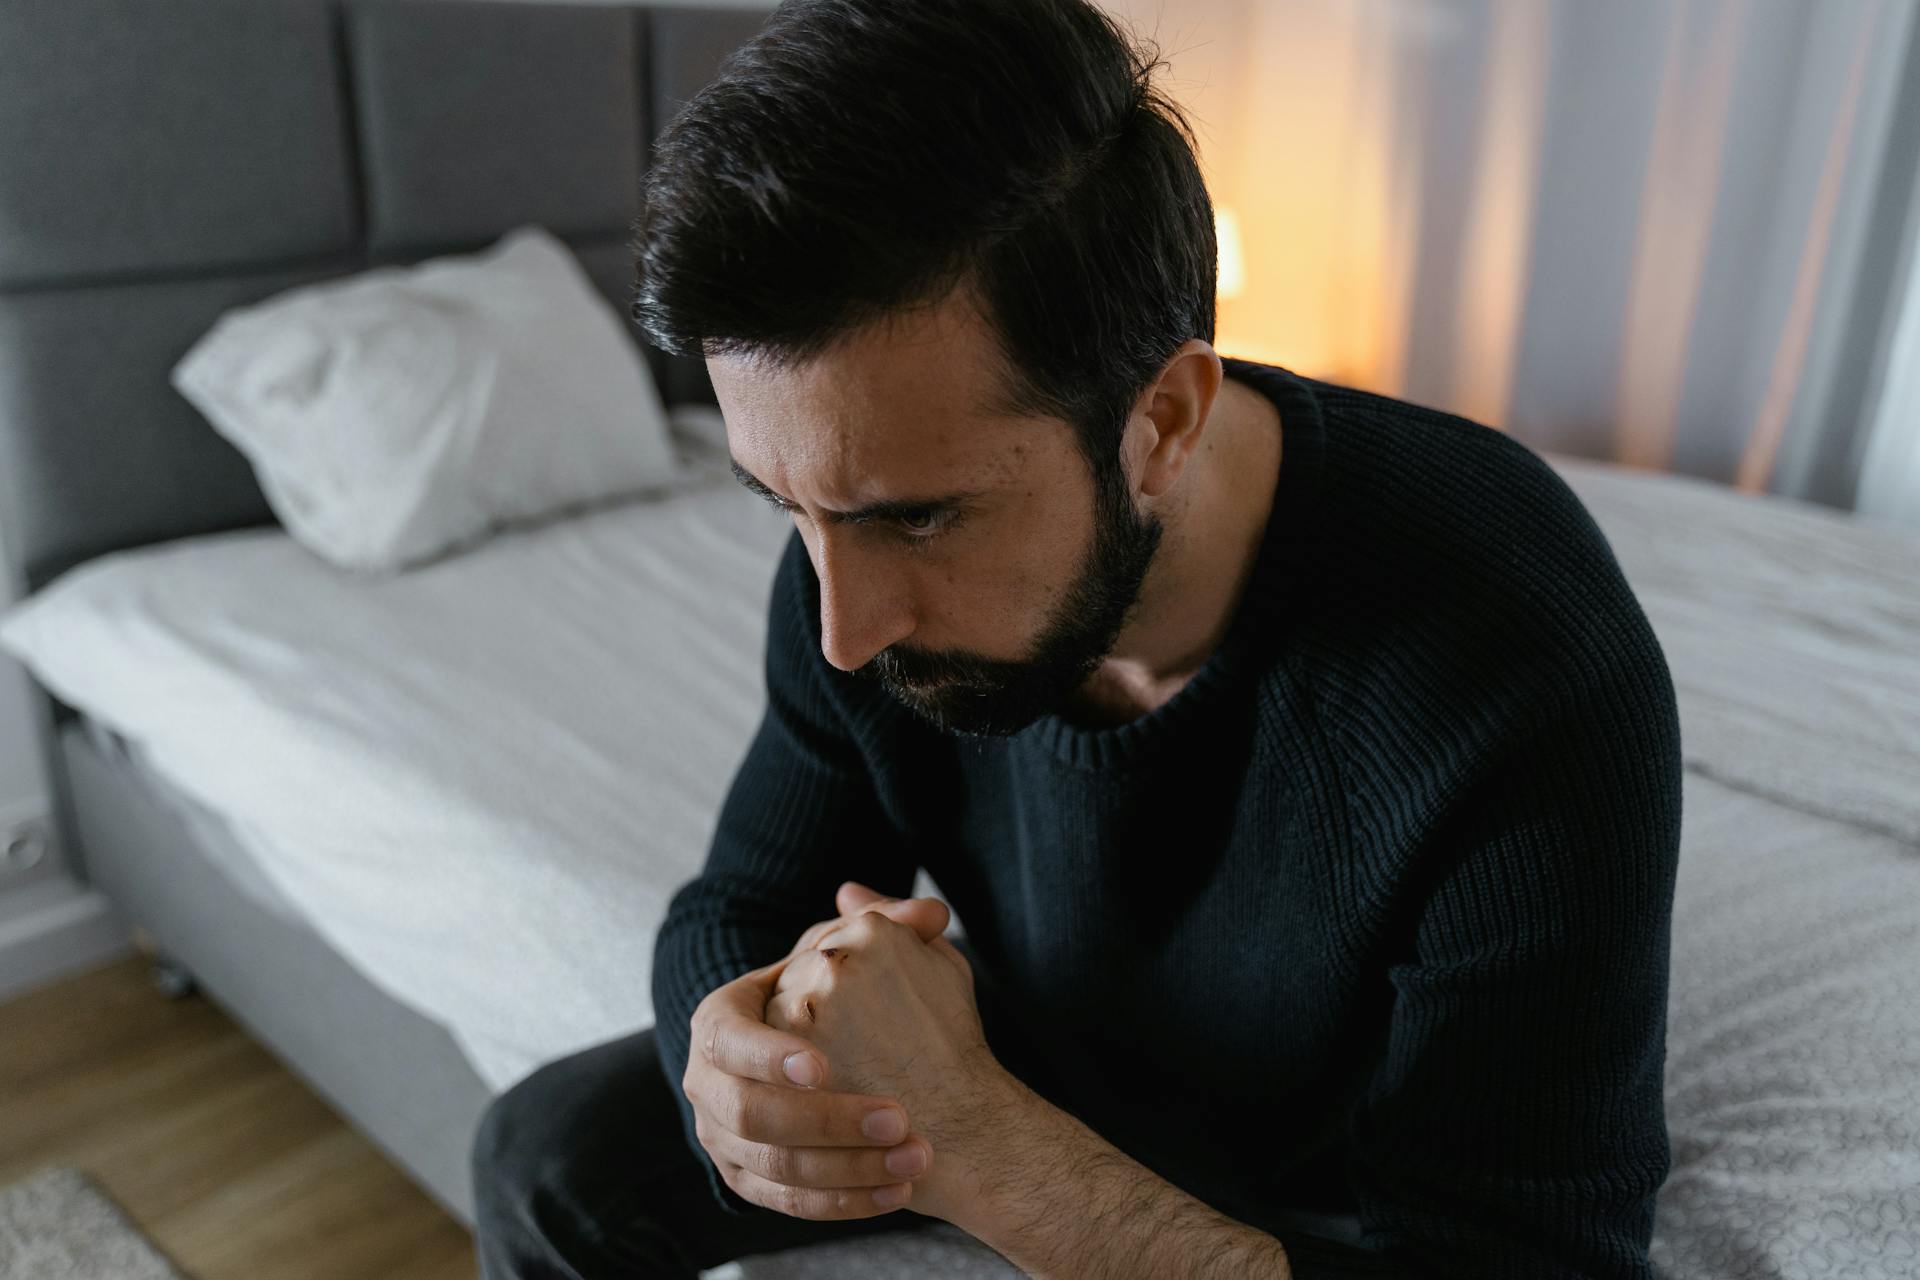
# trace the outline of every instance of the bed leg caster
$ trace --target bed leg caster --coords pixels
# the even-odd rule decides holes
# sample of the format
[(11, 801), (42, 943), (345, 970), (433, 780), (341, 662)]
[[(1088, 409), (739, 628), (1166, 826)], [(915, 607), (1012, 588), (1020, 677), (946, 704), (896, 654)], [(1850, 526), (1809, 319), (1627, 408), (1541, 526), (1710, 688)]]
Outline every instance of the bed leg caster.
[(194, 994), (199, 988), (192, 972), (171, 957), (157, 955), (152, 960), (151, 975), (154, 985), (169, 999), (178, 1000)]

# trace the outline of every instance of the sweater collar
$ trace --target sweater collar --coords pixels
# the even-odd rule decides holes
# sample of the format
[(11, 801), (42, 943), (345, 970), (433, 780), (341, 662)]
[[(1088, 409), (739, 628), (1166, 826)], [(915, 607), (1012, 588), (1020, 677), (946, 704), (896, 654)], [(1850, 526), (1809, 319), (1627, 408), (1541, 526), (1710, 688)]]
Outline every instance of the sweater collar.
[(1273, 503), (1254, 567), (1225, 637), (1190, 680), (1169, 701), (1130, 722), (1102, 728), (1081, 728), (1052, 713), (1040, 718), (1010, 739), (1035, 743), (1071, 764), (1094, 770), (1117, 766), (1152, 745), (1178, 737), (1178, 729), (1205, 713), (1221, 690), (1231, 687), (1272, 648), (1287, 620), (1287, 608), (1306, 566), (1304, 551), (1321, 482), (1326, 430), (1314, 382), (1282, 367), (1222, 356), (1225, 374), (1262, 392), (1275, 404), (1281, 420), (1282, 456)]

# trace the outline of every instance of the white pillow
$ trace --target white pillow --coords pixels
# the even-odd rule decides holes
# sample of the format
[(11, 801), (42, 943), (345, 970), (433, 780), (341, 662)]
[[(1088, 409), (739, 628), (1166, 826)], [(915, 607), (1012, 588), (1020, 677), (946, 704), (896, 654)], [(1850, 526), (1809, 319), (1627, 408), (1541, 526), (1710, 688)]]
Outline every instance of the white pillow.
[(344, 280), (306, 286), (225, 313), (174, 368), (171, 382), (251, 463), (271, 508), (293, 537), (341, 569), (393, 571), (477, 541), (502, 524), (669, 484), (681, 478), (658, 393), (639, 350), (564, 244), (537, 225), (515, 229), (484, 252), (369, 270)]

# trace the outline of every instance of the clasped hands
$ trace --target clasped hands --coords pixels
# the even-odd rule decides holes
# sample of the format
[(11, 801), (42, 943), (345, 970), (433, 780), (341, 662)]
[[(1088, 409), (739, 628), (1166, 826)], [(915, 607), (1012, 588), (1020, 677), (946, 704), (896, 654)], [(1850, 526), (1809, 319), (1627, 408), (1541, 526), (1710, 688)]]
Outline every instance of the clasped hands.
[(992, 1126), (1018, 1096), (1017, 1085), (987, 1047), (978, 1011), (971, 967), (944, 934), (950, 912), (937, 898), (892, 899), (849, 881), (835, 895), (840, 917), (809, 926), (786, 958), (747, 973), (709, 993), (693, 1013), (691, 1049), (682, 1087), (693, 1106), (697, 1136), (730, 1187), (747, 1201), (796, 1217), (825, 1220), (876, 1216), (910, 1204), (918, 1213), (958, 1222), (984, 1160)]

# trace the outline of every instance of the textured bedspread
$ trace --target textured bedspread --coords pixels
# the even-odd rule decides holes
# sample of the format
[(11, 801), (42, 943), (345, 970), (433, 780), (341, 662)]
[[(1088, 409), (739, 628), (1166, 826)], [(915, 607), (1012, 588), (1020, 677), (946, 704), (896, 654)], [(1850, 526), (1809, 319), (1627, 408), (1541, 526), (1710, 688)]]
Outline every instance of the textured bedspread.
[(1697, 480), (1544, 455), (1566, 478), (1601, 526), (1658, 634), (1677, 685), (1687, 766), (1737, 787), (1877, 830), (1920, 847), (1920, 542), (1863, 526), (1834, 511), (1778, 499), (1761, 500)]

